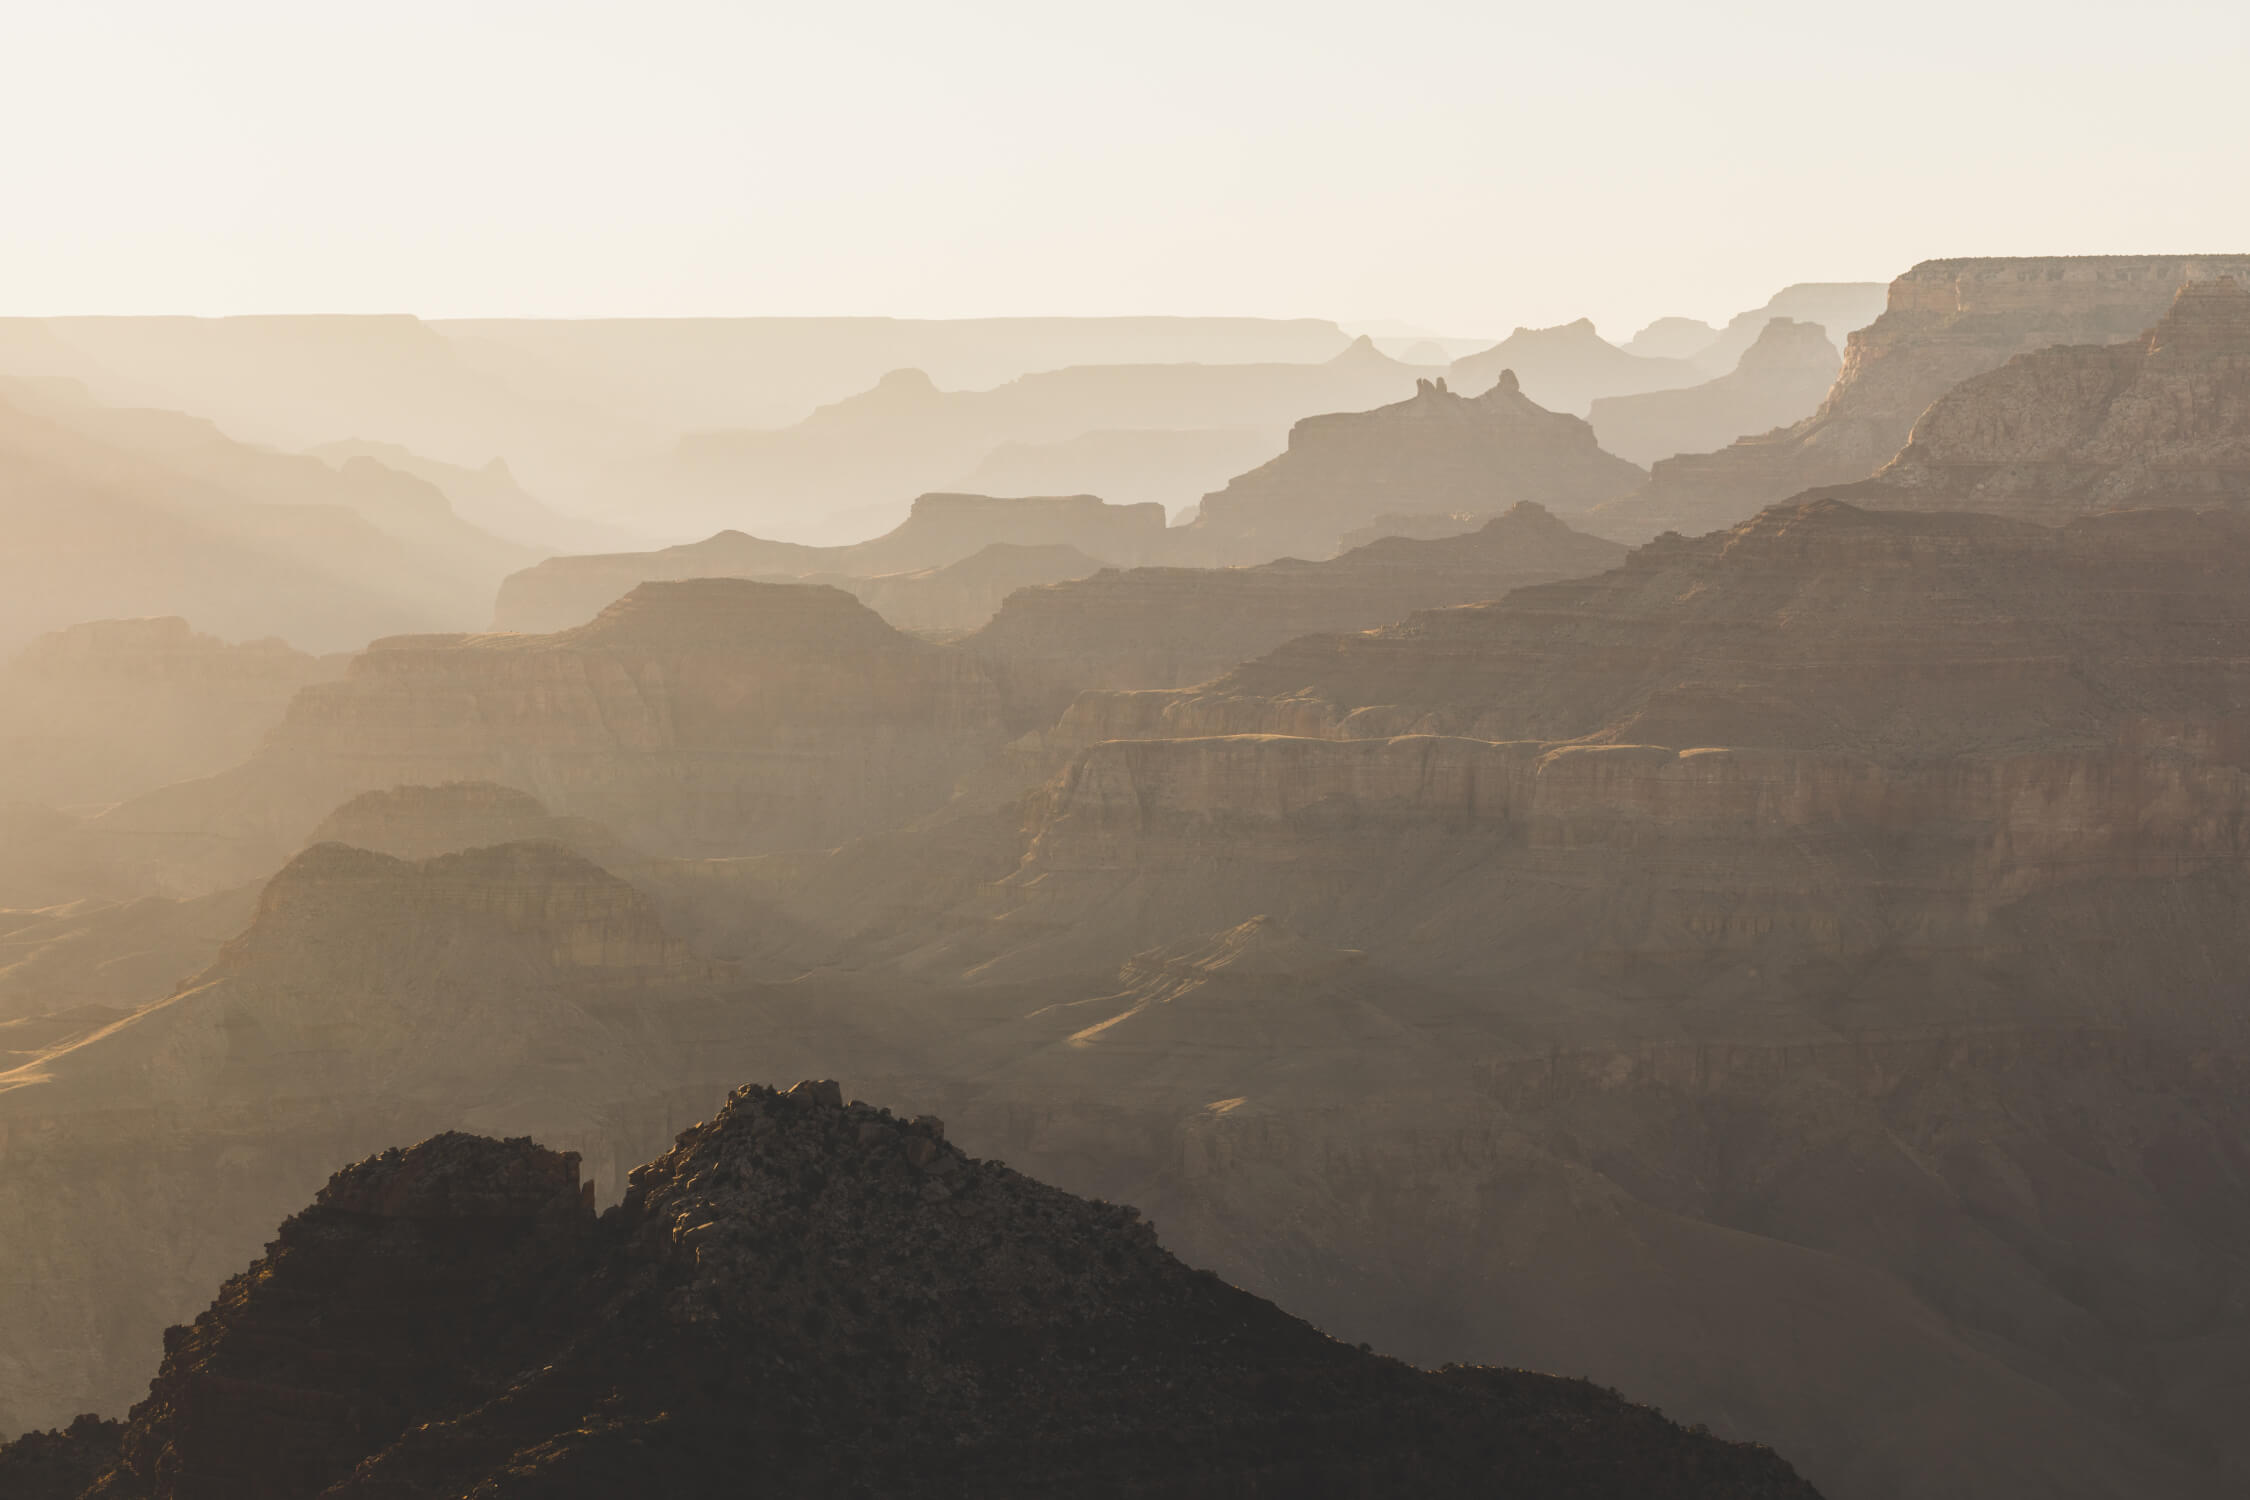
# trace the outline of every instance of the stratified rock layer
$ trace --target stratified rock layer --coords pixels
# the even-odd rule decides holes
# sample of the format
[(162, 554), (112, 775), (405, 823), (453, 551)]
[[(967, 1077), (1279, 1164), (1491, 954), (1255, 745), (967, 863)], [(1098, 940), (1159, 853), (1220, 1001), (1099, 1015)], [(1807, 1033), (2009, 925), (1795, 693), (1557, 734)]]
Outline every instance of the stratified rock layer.
[(168, 1335), (165, 1362), (124, 1436), (120, 1466), (88, 1493), (103, 1500), (294, 1500), (298, 1497), (737, 1495), (747, 1474), (785, 1494), (1214, 1496), (1307, 1494), (1552, 1495), (1811, 1496), (1772, 1454), (1690, 1433), (1582, 1383), (1485, 1368), (1426, 1373), (1345, 1346), (1166, 1254), (1133, 1209), (1084, 1201), (957, 1152), (934, 1119), (909, 1123), (810, 1081), (783, 1094), (748, 1088), (635, 1175), (623, 1205), (597, 1222), (579, 1202), (576, 1161), (521, 1141), (444, 1136), (346, 1168), (196, 1323)]
[(1922, 415), (1906, 448), (1871, 481), (1833, 492), (1857, 504), (1889, 508), (1978, 510), (2055, 523), (2093, 512), (2143, 506), (2241, 506), (2250, 502), (2250, 292), (2231, 278), (2183, 287), (2169, 313), (2140, 340), (2108, 345), (2066, 345), (2017, 356), (1999, 369), (1960, 383)]
[(1816, 487), (1846, 484), (1865, 478), (1899, 452), (1920, 415), (1957, 383), (2000, 366), (2012, 356), (2060, 344), (2106, 343), (2135, 338), (2163, 316), (2183, 283), (2229, 276), (2250, 284), (2250, 255), (1935, 260), (1919, 264), (1892, 283), (1886, 312), (1847, 341), (1842, 371), (1820, 411), (1784, 431), (1746, 438), (1716, 452), (1675, 457), (1656, 464), (1645, 490), (1609, 505), (1589, 523), (1602, 534), (1636, 542), (1670, 529), (1692, 534), (1733, 525), (1764, 506)]
[(1569, 515), (1621, 494), (1639, 482), (1641, 470), (1601, 449), (1585, 421), (1541, 407), (1522, 394), (1512, 373), (1502, 370), (1493, 386), (1473, 398), (1453, 394), (1440, 382), (1423, 382), (1413, 399), (1375, 410), (1307, 418), (1291, 430), (1288, 451), (1204, 498), (1196, 522), (1180, 531), (1175, 555), (1195, 563), (1254, 563), (1285, 556), (1321, 558), (1333, 555), (1342, 537), (1387, 512), (1454, 512), (1490, 516), (1526, 500)]

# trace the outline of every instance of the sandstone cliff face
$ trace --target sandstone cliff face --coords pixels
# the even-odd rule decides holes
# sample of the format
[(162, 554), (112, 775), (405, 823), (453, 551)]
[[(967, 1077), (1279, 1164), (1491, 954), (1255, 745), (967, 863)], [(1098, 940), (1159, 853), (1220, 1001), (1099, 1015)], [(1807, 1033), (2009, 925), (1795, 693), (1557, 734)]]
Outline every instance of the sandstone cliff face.
[(1375, 410), (1308, 418), (1291, 430), (1288, 451), (1203, 499), (1199, 516), (1176, 539), (1176, 557), (1196, 563), (1256, 563), (1283, 556), (1320, 558), (1332, 555), (1342, 537), (1386, 512), (1458, 511), (1490, 515), (1527, 500), (1568, 516), (1632, 488), (1641, 471), (1599, 448), (1592, 430), (1581, 420), (1541, 407), (1522, 394), (1512, 374), (1501, 370), (1496, 383), (1475, 398), (1455, 395), (1438, 383), (1424, 383), (1411, 400)]
[[(1131, 887), (1130, 901), (1089, 895), (1086, 919), (1108, 925), (1113, 946), (1162, 940), (1171, 915), (1217, 899), (1237, 860), (1283, 881), (1309, 830), (1334, 825), (1315, 858), (1404, 860), (1411, 827), (1474, 852), (1485, 878), (1594, 895), (1622, 878), (1645, 894), (1590, 906), (1587, 943), (1646, 955), (1744, 950), (1784, 939), (1834, 953), (1974, 942), (1998, 906), (2093, 875), (2180, 875), (2237, 863), (2246, 783), (2237, 740), (2250, 690), (2224, 641), (2250, 631), (2250, 597), (2239, 581), (2250, 533), (2224, 513), (2129, 512), (2051, 529), (1977, 515), (1870, 514), (1830, 501), (1774, 509), (1731, 533), (1653, 544), (1601, 578), (1520, 589), (1503, 601), (1424, 613), (1377, 632), (1299, 640), (1198, 691), (1084, 696), (1048, 736), (1052, 748), (1084, 752), (1054, 788), (1018, 884), (1036, 906), (1071, 884), (1040, 879), (1062, 869), (1090, 889)], [(1423, 931), (1415, 964), (1496, 962), (1507, 931), (1463, 909), (1460, 928)], [(1315, 930), (1362, 936), (1384, 927), (1398, 891), (1370, 873), (1380, 898), (1338, 886), (1323, 891)], [(1307, 916), (1250, 878), (1215, 914)], [(1071, 925), (1070, 943), (1091, 943), (1094, 927)]]
[(1165, 545), (1166, 512), (1159, 505), (1112, 506), (1091, 495), (1002, 499), (979, 495), (927, 494), (916, 500), (909, 519), (885, 535), (843, 547), (813, 547), (721, 532), (700, 543), (653, 552), (553, 558), (508, 577), (499, 587), (494, 629), (547, 633), (580, 625), (643, 582), (701, 578), (872, 577), (949, 567), (998, 542), (1027, 547), (1067, 546), (1107, 563), (1130, 565), (1154, 558)]
[(732, 978), (684, 951), (639, 892), (555, 844), (515, 844), (411, 863), (331, 843), (308, 850), (266, 885), (251, 923), (204, 972), (172, 993), (0, 1077), (0, 1248), (12, 1270), (0, 1300), (0, 1428), (14, 1431), (129, 1398), (156, 1352), (156, 1336), (255, 1252), (265, 1223), (316, 1185), (331, 1166), (397, 1137), (450, 1127), (538, 1131), (585, 1154), (606, 1194), (617, 1192), (622, 1169), (664, 1139), (684, 1108), (697, 1107), (741, 1061), (696, 1045), (700, 1016)]
[(2250, 292), (2230, 278), (2183, 287), (2166, 317), (2139, 340), (2109, 345), (2065, 345), (2017, 356), (1998, 369), (1962, 382), (1924, 413), (1904, 450), (1869, 482), (1840, 491), (1858, 504), (1888, 508), (1980, 510), (2056, 524), (2089, 512), (2142, 506), (2240, 506), (2250, 501)]
[(0, 780), (11, 799), (50, 804), (115, 802), (174, 781), (210, 774), (246, 758), (280, 719), (289, 699), (302, 687), (340, 675), (341, 660), (315, 658), (274, 639), (232, 644), (194, 631), (186, 621), (175, 617), (88, 622), (39, 637), (0, 671)]
[(1818, 412), (1785, 431), (1747, 438), (1713, 453), (1675, 457), (1657, 464), (1644, 491), (1610, 504), (1593, 524), (1604, 534), (1635, 542), (1668, 530), (1696, 533), (1734, 524), (1761, 507), (1813, 487), (1851, 483), (1871, 474), (1897, 453), (1928, 406), (1957, 383), (1996, 368), (2012, 356), (2059, 344), (2107, 343), (2133, 338), (2161, 318), (2184, 282), (2228, 276), (2250, 283), (2250, 257), (2159, 256), (1941, 260), (1922, 263), (1893, 282), (1885, 314), (1849, 337), (1837, 382)]
[(559, 815), (592, 819), (648, 854), (731, 854), (825, 845), (902, 822), (941, 803), (1001, 740), (1000, 699), (988, 673), (970, 657), (899, 634), (847, 594), (824, 587), (710, 579), (642, 585), (586, 626), (550, 635), (404, 637), (382, 642), (354, 659), (345, 678), (301, 693), (261, 754), (238, 769), (127, 804), (94, 823), (93, 836), (155, 862), (181, 886), (251, 878), (299, 845), (320, 819), (353, 794), (396, 786), (485, 780), (532, 793)]
[(990, 624), (963, 642), (964, 649), (992, 668), (1007, 698), (1012, 726), (1045, 729), (1081, 690), (1179, 687), (1206, 681), (1301, 634), (1369, 629), (1425, 608), (1492, 598), (1525, 584), (1599, 572), (1623, 558), (1624, 548), (1577, 532), (1538, 505), (1524, 502), (1465, 535), (1429, 540), (1387, 537), (1322, 563), (1289, 559), (1234, 569), (1144, 568), (1105, 572), (1074, 582), (1012, 594)]
[(1698, 385), (1641, 394), (1597, 399), (1588, 413), (1602, 448), (1643, 466), (1680, 453), (1699, 453), (1725, 445), (1738, 436), (1765, 432), (1794, 423), (1817, 409), (1838, 373), (1841, 358), (1820, 325), (1774, 317), (1728, 373)]
[(635, 1175), (625, 1203), (598, 1221), (578, 1202), (578, 1161), (522, 1141), (445, 1135), (343, 1170), (194, 1324), (169, 1334), (164, 1365), (121, 1439), (121, 1462), (88, 1496), (271, 1498), (473, 1492), (528, 1477), (547, 1496), (737, 1495), (747, 1473), (789, 1493), (1002, 1496), (1078, 1493), (1208, 1496), (1312, 1491), (1341, 1495), (1538, 1493), (1808, 1496), (1814, 1492), (1769, 1453), (1692, 1434), (1581, 1383), (1491, 1369), (1424, 1373), (1350, 1348), (1172, 1259), (1134, 1209), (1082, 1201), (956, 1151), (933, 1118), (906, 1122), (810, 1080), (782, 1095), (748, 1088)]

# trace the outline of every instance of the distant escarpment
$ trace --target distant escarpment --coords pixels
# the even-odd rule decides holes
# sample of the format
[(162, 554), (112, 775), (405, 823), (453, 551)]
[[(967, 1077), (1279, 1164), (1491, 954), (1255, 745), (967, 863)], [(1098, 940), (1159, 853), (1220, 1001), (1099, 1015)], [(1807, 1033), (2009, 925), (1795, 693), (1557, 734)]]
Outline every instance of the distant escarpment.
[(342, 660), (314, 658), (275, 638), (235, 644), (198, 633), (179, 617), (93, 621), (42, 635), (0, 670), (0, 782), (8, 798), (53, 805), (113, 802), (178, 780), (210, 774), (245, 758), (278, 721), (297, 689), (341, 674)]
[(1441, 382), (1423, 382), (1412, 399), (1375, 410), (1308, 418), (1291, 429), (1288, 451), (1203, 499), (1199, 515), (1177, 538), (1174, 559), (1201, 564), (1256, 563), (1280, 557), (1324, 558), (1334, 554), (1342, 537), (1387, 512), (1495, 514), (1526, 500), (1569, 516), (1633, 488), (1642, 476), (1637, 467), (1600, 449), (1593, 431), (1583, 420), (1540, 407), (1522, 394), (1512, 373), (1502, 370), (1495, 384), (1475, 398), (1454, 394)]
[(1995, 369), (2013, 356), (2060, 344), (2108, 343), (2136, 338), (2163, 317), (2183, 283), (2229, 276), (2250, 284), (2250, 256), (2092, 256), (2059, 258), (1937, 260), (1921, 263), (1893, 282), (1884, 315), (1849, 336), (1837, 382), (1817, 413), (1782, 431), (1744, 438), (1717, 452), (1674, 457), (1657, 463), (1644, 490), (1606, 506), (1589, 522), (1603, 534), (1636, 542), (1670, 529), (1692, 534), (1734, 524), (1766, 505), (1816, 487), (1849, 484), (1867, 477), (1899, 452), (1920, 415), (1957, 383)]
[(1598, 573), (1622, 560), (1625, 548), (1575, 531), (1537, 504), (1524, 502), (1466, 534), (1429, 540), (1394, 537), (1374, 541), (1328, 561), (1283, 560), (1231, 569), (1146, 568), (1106, 571), (1080, 581), (1021, 591), (1011, 596), (992, 622), (962, 645), (991, 668), (1002, 687), (1015, 728), (1045, 728), (1081, 689), (1179, 688), (1208, 680), (1301, 634), (1370, 629), (1424, 608), (1494, 598), (1524, 584)]
[[(1056, 786), (1018, 885), (1033, 907), (1113, 881), (1170, 914), (1146, 916), (1103, 896), (1052, 930), (1084, 945), (1104, 923), (1123, 952), (1174, 935), (1170, 921), (1272, 913), (1367, 946), (1392, 929), (1408, 887), (1382, 870), (1430, 837), (1477, 860), (1477, 882), (1528, 883), (1521, 898), (1464, 901), (1461, 876), (1423, 850), (1409, 859), (1428, 909), (1410, 927), (1412, 963), (1477, 967), (1510, 952), (1508, 933), (1535, 947), (1556, 937), (1543, 908), (1565, 892), (1643, 890), (1585, 905), (1573, 942), (1623, 953), (1705, 955), (1782, 940), (1830, 954), (1975, 943), (2000, 906), (2075, 881), (2224, 868), (2245, 855), (2235, 821), (2250, 797), (2238, 743), (2250, 704), (2250, 525), (2225, 513), (2129, 512), (2049, 528), (1976, 514), (1874, 513), (1830, 501), (1774, 508), (1730, 533), (1650, 544), (1601, 577), (1518, 589), (1502, 601), (1427, 612), (1380, 631), (1297, 640), (1199, 690), (1083, 696), (1048, 739), (1085, 752)], [(1284, 899), (1299, 858), (1338, 859), (1367, 874)], [(2250, 1041), (2250, 1017), (2207, 1020)]]
[(250, 878), (299, 845), (320, 818), (355, 794), (396, 786), (482, 780), (532, 793), (559, 815), (592, 819), (649, 854), (706, 855), (825, 845), (902, 822), (945, 801), (960, 776), (979, 765), (1001, 738), (1000, 698), (988, 671), (968, 655), (902, 635), (845, 593), (828, 587), (706, 579), (640, 585), (588, 624), (556, 634), (404, 637), (379, 642), (353, 660), (345, 678), (301, 692), (261, 753), (236, 769), (127, 803), (89, 826), (119, 857), (155, 860), (177, 887)]
[(1799, 420), (1817, 409), (1840, 369), (1840, 354), (1819, 325), (1774, 317), (1729, 373), (1699, 385), (1595, 400), (1588, 417), (1604, 449), (1643, 466), (1680, 453), (1698, 453), (1724, 445), (1745, 434), (1763, 433)]
[(1571, 323), (1543, 329), (1520, 327), (1498, 345), (1454, 361), (1447, 374), (1455, 384), (1481, 389), (1506, 371), (1518, 377), (1528, 397), (1549, 410), (1583, 414), (1596, 399), (1693, 385), (1708, 373), (1688, 359), (1633, 355), (1601, 338), (1590, 320), (1582, 318)]
[[(551, 558), (502, 581), (495, 609), (495, 630), (548, 633), (582, 624), (641, 583), (702, 578), (818, 578), (824, 582), (914, 573), (956, 565), (999, 542), (1025, 548), (1071, 548), (1104, 564), (1128, 566), (1158, 558), (1165, 545), (1166, 515), (1160, 504), (1112, 506), (1091, 495), (1005, 499), (978, 495), (926, 494), (915, 501), (909, 519), (887, 534), (850, 546), (820, 547), (765, 540), (726, 530), (698, 543), (651, 552)], [(893, 621), (905, 628), (919, 628), (903, 619)]]
[(744, 1059), (700, 1040), (698, 1021), (732, 982), (729, 971), (688, 954), (640, 892), (558, 845), (525, 842), (411, 862), (331, 843), (305, 851), (267, 883), (249, 924), (202, 974), (61, 1048), (0, 1074), (0, 1255), (12, 1270), (0, 1292), (0, 1431), (50, 1424), (78, 1410), (118, 1408), (156, 1356), (158, 1331), (200, 1304), (211, 1282), (241, 1267), (276, 1216), (313, 1189), (335, 1162), (443, 1127), (538, 1132), (588, 1156), (604, 1189), (718, 1092)]
[(2139, 340), (2107, 345), (2064, 345), (2017, 356), (1998, 369), (1962, 382), (1921, 416), (1905, 449), (1870, 481), (1831, 492), (1858, 505), (1890, 508), (1979, 510), (2056, 524), (2097, 511), (2146, 506), (2250, 505), (2250, 290), (2230, 278), (2183, 287), (2168, 314)]
[(1427, 1373), (1347, 1346), (1168, 1255), (1134, 1209), (1079, 1199), (958, 1151), (939, 1124), (844, 1100), (834, 1082), (805, 1082), (783, 1094), (747, 1088), (634, 1175), (623, 1204), (598, 1219), (581, 1198), (577, 1159), (533, 1144), (450, 1133), (346, 1167), (194, 1323), (168, 1333), (164, 1362), (89, 1500), (531, 1493), (554, 1497), (737, 1495), (750, 1474), (778, 1493), (929, 1496), (1415, 1494), (1808, 1497), (1815, 1493), (1772, 1453), (1690, 1432), (1585, 1383), (1482, 1367)]

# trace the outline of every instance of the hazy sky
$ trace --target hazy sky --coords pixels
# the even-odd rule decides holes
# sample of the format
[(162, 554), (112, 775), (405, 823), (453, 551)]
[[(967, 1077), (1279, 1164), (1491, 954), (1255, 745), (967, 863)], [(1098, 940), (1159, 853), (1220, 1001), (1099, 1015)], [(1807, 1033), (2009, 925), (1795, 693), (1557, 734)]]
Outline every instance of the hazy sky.
[(2250, 4), (1945, 4), (1361, 3), (670, 3), (4, 0), (0, 14), (0, 312), (412, 311), (427, 315), (1235, 313), (1401, 319), (1470, 334), (1591, 315), (1614, 338), (1665, 312), (1723, 318), (1792, 279), (1883, 279), (1927, 255), (2250, 249)]

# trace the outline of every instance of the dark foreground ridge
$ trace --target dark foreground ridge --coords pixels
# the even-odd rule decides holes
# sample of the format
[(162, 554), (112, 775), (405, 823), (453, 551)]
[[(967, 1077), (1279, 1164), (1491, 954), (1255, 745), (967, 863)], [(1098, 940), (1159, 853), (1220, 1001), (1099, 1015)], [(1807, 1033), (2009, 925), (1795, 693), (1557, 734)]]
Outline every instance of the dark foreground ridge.
[[(1483, 1367), (1425, 1372), (1341, 1343), (1166, 1253), (1134, 1209), (1080, 1199), (949, 1147), (939, 1123), (844, 1101), (834, 1082), (805, 1082), (784, 1093), (749, 1087), (633, 1176), (623, 1203), (597, 1218), (578, 1182), (577, 1158), (535, 1145), (452, 1133), (345, 1168), (191, 1327), (170, 1330), (161, 1371), (126, 1426), (116, 1467), (83, 1492), (106, 1499), (237, 1500), (770, 1495), (1793, 1497), (1815, 1493), (1770, 1451), (1695, 1434), (1586, 1382)], [(117, 1439), (89, 1428), (73, 1462)]]

